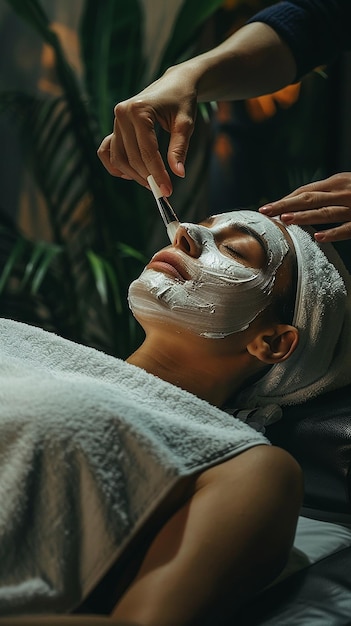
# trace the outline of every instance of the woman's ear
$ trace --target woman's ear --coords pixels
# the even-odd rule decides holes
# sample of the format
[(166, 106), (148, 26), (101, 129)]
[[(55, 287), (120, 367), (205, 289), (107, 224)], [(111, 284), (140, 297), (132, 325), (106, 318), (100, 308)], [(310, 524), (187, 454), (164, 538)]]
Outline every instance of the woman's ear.
[(259, 333), (247, 346), (247, 351), (261, 361), (268, 364), (276, 364), (289, 358), (296, 348), (298, 344), (299, 334), (297, 329), (293, 326), (285, 324), (279, 324)]

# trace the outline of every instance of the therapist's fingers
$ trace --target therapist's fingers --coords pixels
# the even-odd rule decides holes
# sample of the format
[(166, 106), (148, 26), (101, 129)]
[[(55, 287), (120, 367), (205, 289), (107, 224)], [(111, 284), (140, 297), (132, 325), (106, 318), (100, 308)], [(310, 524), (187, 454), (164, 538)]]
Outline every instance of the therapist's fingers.
[(113, 134), (110, 134), (103, 139), (97, 151), (98, 156), (105, 167), (110, 174), (117, 177), (121, 177), (126, 179), (130, 179), (132, 178), (126, 175), (118, 168), (111, 164), (111, 141), (113, 137)]
[(289, 225), (293, 224), (303, 226), (311, 225), (316, 226), (320, 224), (333, 224), (332, 228), (323, 230), (315, 233), (316, 240), (320, 242), (328, 242), (339, 241), (351, 238), (351, 208), (344, 206), (326, 206), (316, 209), (311, 209), (307, 211), (299, 211), (280, 214), (280, 218), (285, 224)]
[[(296, 190), (295, 192), (275, 202), (270, 203), (259, 208), (260, 212), (271, 217), (296, 212), (306, 212), (320, 210), (332, 205), (345, 205), (344, 201), (340, 202), (340, 199), (343, 199), (343, 195), (339, 193), (335, 194), (329, 192), (313, 191), (302, 191)], [(319, 217), (324, 218), (325, 214), (321, 213)]]
[(311, 225), (341, 223), (351, 221), (351, 208), (343, 206), (325, 206), (317, 209), (311, 209), (307, 211), (301, 211), (285, 213), (281, 214), (280, 219), (286, 224)]
[(191, 137), (193, 133), (195, 125), (196, 113), (196, 109), (193, 111), (181, 111), (175, 118), (172, 124), (171, 135), (167, 156), (169, 165), (174, 174), (181, 177), (185, 177), (185, 163)]
[[(295, 196), (300, 195), (304, 192), (326, 192), (330, 195), (334, 193), (334, 197), (339, 199), (344, 198), (344, 202), (335, 202), (335, 204), (344, 204), (347, 206), (351, 206), (351, 172), (341, 172), (331, 176), (328, 178), (316, 181), (306, 184), (298, 188), (286, 196), (288, 198)], [(331, 202), (327, 203), (331, 205)]]
[(155, 128), (156, 115), (152, 108), (140, 100), (132, 100), (119, 103), (115, 108), (115, 118), (113, 135), (111, 141), (111, 160), (112, 166), (119, 169), (127, 176), (133, 179), (147, 187), (147, 177), (152, 174), (164, 195), (170, 195), (172, 188), (171, 182), (160, 154)]
[(158, 140), (155, 128), (156, 123), (170, 135), (167, 159), (171, 170), (176, 176), (185, 177), (185, 163), (190, 139), (194, 129), (196, 114), (196, 102), (187, 98), (178, 100), (174, 97), (175, 103), (161, 100), (157, 105), (151, 105), (143, 98), (129, 100), (118, 104), (115, 108), (115, 121), (112, 142), (112, 154), (111, 159), (112, 165), (140, 182), (140, 177), (145, 178), (151, 173), (166, 197), (172, 193), (172, 184), (159, 150)]
[[(294, 212), (319, 210), (329, 206), (334, 214), (334, 207), (351, 207), (351, 172), (343, 172), (334, 175), (326, 179), (310, 183), (298, 188), (283, 198), (275, 202), (270, 203), (260, 207), (259, 211), (271, 217), (287, 213)], [(324, 218), (323, 213), (319, 217)]]
[(120, 177), (127, 180), (136, 180), (143, 186), (148, 187), (147, 181), (136, 172), (129, 166), (127, 157), (121, 140), (118, 140), (119, 131), (115, 132), (104, 138), (99, 147), (97, 152), (98, 156), (105, 167), (110, 174), (117, 177)]
[(332, 228), (323, 230), (315, 233), (315, 239), (320, 242), (328, 242), (339, 241), (351, 238), (351, 207), (330, 206), (332, 207), (323, 207), (319, 209), (299, 212), (282, 214), (281, 219), (285, 224), (289, 225), (294, 224), (302, 226), (324, 224), (333, 224)]
[(110, 149), (112, 134), (110, 134), (103, 139), (97, 151), (98, 156), (105, 167), (110, 174), (116, 176), (121, 176), (122, 172), (119, 168), (113, 167), (110, 158)]
[(114, 110), (114, 122), (113, 133), (103, 140), (98, 152), (100, 159), (111, 174), (133, 179), (147, 187), (147, 177), (151, 174), (165, 196), (172, 194), (172, 183), (166, 165), (160, 153), (158, 138), (158, 131), (161, 129), (169, 134), (167, 157), (169, 167), (172, 173), (180, 177), (185, 177), (185, 163), (190, 139), (194, 129), (197, 110), (197, 79), (192, 72), (185, 72), (181, 64), (168, 69), (161, 77), (149, 85), (138, 94), (117, 104)]
[(317, 241), (322, 243), (333, 242), (341, 241), (351, 239), (351, 222), (346, 222), (348, 223), (341, 224), (332, 228), (321, 231), (315, 233), (314, 236)]
[[(330, 242), (351, 239), (351, 201), (350, 176), (336, 175), (325, 181), (320, 181), (296, 190), (281, 200), (259, 208), (260, 212), (270, 217), (278, 216), (286, 224), (306, 225), (333, 224), (332, 228), (319, 231), (315, 233), (315, 239), (320, 242)], [(319, 191), (320, 186), (329, 189), (328, 191)]]

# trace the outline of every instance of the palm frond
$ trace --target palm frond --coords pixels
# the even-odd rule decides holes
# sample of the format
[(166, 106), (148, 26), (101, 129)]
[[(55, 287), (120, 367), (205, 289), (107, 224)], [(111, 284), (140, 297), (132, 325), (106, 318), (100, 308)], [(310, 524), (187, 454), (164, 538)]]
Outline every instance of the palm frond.
[(80, 33), (84, 65), (86, 86), (87, 92), (98, 121), (100, 136), (105, 136), (111, 132), (114, 104), (128, 97), (140, 89), (140, 78), (143, 72), (144, 60), (142, 54), (143, 47), (142, 36), (143, 17), (140, 2), (136, 0), (106, 0), (102, 3), (98, 3), (94, 0), (86, 0), (80, 24)]
[[(64, 250), (65, 300), (69, 302), (72, 313), (69, 317), (74, 323), (74, 328), (79, 340), (87, 336), (86, 321), (87, 295), (94, 289), (94, 282), (85, 254), (86, 247), (93, 245), (102, 247), (101, 236), (95, 211), (90, 210), (92, 194), (89, 173), (84, 155), (74, 139), (74, 131), (69, 109), (63, 98), (40, 98), (21, 93), (2, 94), (1, 104), (13, 118), (20, 132), (24, 152), (29, 166), (46, 200), (49, 221), (56, 246)], [(23, 280), (34, 293), (42, 281), (45, 265), (49, 264), (53, 248), (38, 244), (34, 250), (31, 261), (28, 265)], [(12, 257), (17, 253), (14, 247)], [(51, 128), (56, 130), (50, 135)], [(22, 240), (18, 239), (18, 247)]]
[[(95, 153), (102, 137), (111, 131), (114, 103), (140, 91), (147, 61), (143, 56), (145, 34), (142, 2), (138, 0), (105, 0), (99, 3), (94, 0), (85, 0), (80, 28), (81, 47), (84, 67), (85, 91), (66, 58), (60, 42), (39, 0), (6, 0), (16, 13), (29, 24), (51, 48), (54, 55), (56, 72), (62, 93), (61, 97), (36, 96), (24, 93), (0, 94), (0, 110), (11, 115), (20, 134), (28, 165), (45, 200), (54, 244), (25, 241), (17, 237), (3, 256), (2, 288), (8, 302), (14, 282), (17, 296), (24, 294), (39, 303), (32, 316), (40, 310), (46, 320), (45, 325), (80, 342), (95, 346), (122, 357), (130, 353), (140, 332), (134, 318), (130, 315), (126, 297), (129, 284), (140, 272), (144, 264), (148, 242), (157, 229), (164, 231), (150, 194), (137, 185), (111, 177), (102, 166)], [(220, 0), (187, 0), (179, 13), (172, 36), (158, 71), (176, 62), (189, 46), (206, 18), (221, 4)], [(189, 188), (190, 197), (194, 198), (194, 190)], [(24, 304), (24, 317), (29, 314)]]
[(7, 2), (18, 15), (24, 19), (48, 42), (49, 20), (40, 3), (36, 0), (6, 0)]
[(173, 30), (163, 54), (156, 74), (159, 76), (171, 65), (182, 60), (191, 55), (192, 48), (196, 42), (199, 29), (212, 14), (223, 4), (223, 0), (201, 0), (201, 3), (196, 0), (185, 0), (182, 5), (173, 28)]
[(33, 242), (24, 237), (17, 228), (4, 214), (0, 211), (0, 313), (2, 317), (7, 317), (57, 331), (64, 336), (73, 338), (71, 318), (71, 308), (67, 306), (63, 288), (61, 264), (63, 251), (59, 246), (45, 242)]

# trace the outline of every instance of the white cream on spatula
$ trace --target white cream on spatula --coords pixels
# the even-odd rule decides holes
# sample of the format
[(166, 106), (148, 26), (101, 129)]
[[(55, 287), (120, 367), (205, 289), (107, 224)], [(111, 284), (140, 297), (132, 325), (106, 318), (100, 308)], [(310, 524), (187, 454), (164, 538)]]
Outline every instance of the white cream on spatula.
[(179, 221), (167, 198), (163, 196), (161, 191), (154, 179), (152, 175), (147, 177), (147, 181), (151, 189), (154, 196), (162, 218), (167, 230), (167, 234), (172, 244), (177, 230), (179, 226)]

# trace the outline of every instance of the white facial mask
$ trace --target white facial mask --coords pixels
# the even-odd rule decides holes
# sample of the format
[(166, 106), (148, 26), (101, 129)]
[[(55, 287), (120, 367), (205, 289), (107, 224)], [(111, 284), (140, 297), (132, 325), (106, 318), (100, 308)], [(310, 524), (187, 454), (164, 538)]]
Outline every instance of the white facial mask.
[[(192, 279), (181, 281), (160, 271), (145, 269), (139, 278), (132, 283), (129, 290), (129, 304), (135, 316), (156, 318), (162, 322), (170, 321), (179, 327), (199, 335), (211, 338), (221, 338), (233, 333), (245, 330), (261, 311), (269, 305), (277, 271), (289, 249), (287, 242), (279, 227), (266, 217), (258, 213), (250, 211), (236, 211), (215, 216), (214, 224), (208, 227), (187, 223), (182, 224), (188, 234), (198, 245), (202, 251), (198, 258), (194, 258), (177, 248), (172, 248), (172, 254), (177, 254)], [(215, 236), (228, 227), (242, 227), (254, 233), (258, 239), (262, 241), (267, 253), (267, 263), (264, 269), (257, 269), (246, 267), (234, 259), (221, 253), (216, 243)]]

